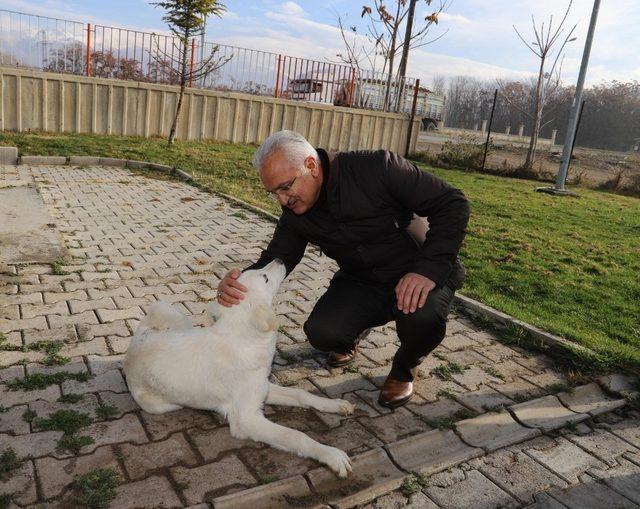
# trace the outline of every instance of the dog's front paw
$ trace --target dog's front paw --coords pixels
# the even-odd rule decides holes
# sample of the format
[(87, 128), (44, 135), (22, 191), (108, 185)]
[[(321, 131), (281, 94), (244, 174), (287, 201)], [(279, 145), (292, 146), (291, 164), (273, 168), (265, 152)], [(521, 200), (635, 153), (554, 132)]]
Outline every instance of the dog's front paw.
[(336, 407), (334, 412), (344, 416), (346, 416), (354, 413), (355, 409), (354, 405), (348, 401), (340, 399), (334, 400)]
[(341, 478), (345, 478), (352, 469), (351, 461), (348, 455), (340, 449), (327, 446), (324, 453), (322, 455), (322, 461), (326, 464)]

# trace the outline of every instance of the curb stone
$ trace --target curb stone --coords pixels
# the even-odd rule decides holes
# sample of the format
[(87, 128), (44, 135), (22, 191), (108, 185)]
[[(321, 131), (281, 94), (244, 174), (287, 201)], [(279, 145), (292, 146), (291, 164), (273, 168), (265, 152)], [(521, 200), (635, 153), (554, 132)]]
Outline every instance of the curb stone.
[(63, 165), (67, 164), (67, 157), (63, 156), (20, 156), (20, 164), (25, 165)]

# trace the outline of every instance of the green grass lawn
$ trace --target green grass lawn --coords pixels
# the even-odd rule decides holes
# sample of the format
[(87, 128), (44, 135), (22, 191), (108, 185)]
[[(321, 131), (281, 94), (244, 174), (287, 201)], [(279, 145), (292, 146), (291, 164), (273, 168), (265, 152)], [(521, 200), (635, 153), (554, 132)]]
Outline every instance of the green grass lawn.
[[(472, 204), (472, 219), (461, 255), (468, 270), (468, 277), (463, 293), (532, 324), (593, 349), (606, 364), (640, 368), (640, 199), (579, 188), (580, 198), (556, 197), (534, 192), (535, 182), (443, 169), (428, 169), (465, 192)], [(255, 146), (208, 142), (178, 142), (169, 150), (164, 140), (127, 137), (0, 132), (0, 145), (17, 145), (21, 154), (44, 155), (94, 155), (146, 160), (175, 165), (195, 175), (212, 189), (233, 195), (278, 214), (279, 207), (267, 197), (250, 162)]]

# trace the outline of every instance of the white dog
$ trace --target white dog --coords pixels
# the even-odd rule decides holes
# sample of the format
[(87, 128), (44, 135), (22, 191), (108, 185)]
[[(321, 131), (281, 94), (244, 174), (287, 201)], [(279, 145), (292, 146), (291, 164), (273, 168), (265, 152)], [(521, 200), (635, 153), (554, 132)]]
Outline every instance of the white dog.
[(217, 306), (217, 320), (211, 327), (194, 328), (188, 318), (165, 302), (154, 303), (136, 331), (124, 358), (124, 369), (128, 386), (133, 397), (144, 411), (155, 414), (169, 412), (185, 407), (217, 411), (228, 419), (231, 435), (239, 439), (249, 438), (301, 456), (313, 458), (327, 465), (341, 477), (345, 477), (351, 469), (350, 458), (342, 450), (319, 443), (303, 433), (268, 421), (263, 414), (263, 404), (309, 407), (322, 411), (348, 415), (355, 409), (349, 401), (318, 397), (300, 389), (278, 386), (268, 381), (275, 352), (278, 323), (271, 304), (285, 275), (285, 266), (277, 259), (260, 270), (245, 271), (238, 280), (248, 288), (245, 299), (231, 307)]

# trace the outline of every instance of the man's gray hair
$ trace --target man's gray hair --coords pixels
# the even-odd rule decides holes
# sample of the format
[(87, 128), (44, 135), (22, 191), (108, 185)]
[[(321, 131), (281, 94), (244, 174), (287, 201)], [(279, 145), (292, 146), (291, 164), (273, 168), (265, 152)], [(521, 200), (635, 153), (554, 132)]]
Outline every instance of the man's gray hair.
[(282, 130), (271, 135), (264, 140), (253, 156), (253, 166), (261, 171), (265, 161), (271, 154), (277, 151), (282, 151), (288, 161), (295, 165), (301, 165), (307, 157), (312, 156), (319, 162), (318, 154), (314, 147), (300, 134), (296, 132), (288, 130)]

